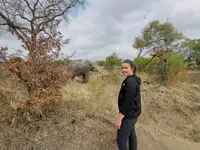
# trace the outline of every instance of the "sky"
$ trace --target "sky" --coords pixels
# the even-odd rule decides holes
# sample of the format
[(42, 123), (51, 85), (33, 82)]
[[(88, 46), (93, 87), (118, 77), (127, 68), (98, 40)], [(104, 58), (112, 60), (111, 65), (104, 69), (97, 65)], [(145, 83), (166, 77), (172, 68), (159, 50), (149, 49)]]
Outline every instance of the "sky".
[[(135, 37), (140, 35), (141, 31), (144, 27), (149, 21), (158, 20), (164, 23), (167, 19), (174, 24), (174, 26), (186, 36), (190, 38), (200, 38), (200, 12), (199, 14), (200, 6), (200, 0), (142, 0), (138, 1), (134, 0), (88, 0), (88, 5), (83, 9), (77, 11), (73, 11), (69, 18), (69, 23), (62, 22), (61, 26), (59, 28), (65, 38), (70, 38), (71, 40), (70, 44), (67, 45), (62, 48), (62, 52), (66, 55), (71, 55), (75, 50), (76, 52), (72, 58), (73, 59), (88, 59), (93, 61), (98, 60), (104, 60), (108, 56), (115, 52), (117, 53), (118, 57), (125, 59), (134, 59), (137, 55), (139, 51), (132, 47), (133, 41)], [(21, 43), (12, 35), (5, 34), (0, 36), (0, 46), (8, 46), (10, 52), (16, 51), (14, 50), (20, 47)]]

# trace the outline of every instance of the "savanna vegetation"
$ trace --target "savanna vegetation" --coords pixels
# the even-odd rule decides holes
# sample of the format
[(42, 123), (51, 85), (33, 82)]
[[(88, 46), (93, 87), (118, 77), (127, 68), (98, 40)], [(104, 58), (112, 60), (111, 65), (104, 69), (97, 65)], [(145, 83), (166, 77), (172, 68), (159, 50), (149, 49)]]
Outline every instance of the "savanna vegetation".
[[(116, 149), (115, 138), (116, 130), (114, 124), (118, 112), (117, 107), (117, 100), (118, 90), (123, 79), (120, 70), (122, 58), (115, 53), (108, 56), (103, 60), (95, 62), (99, 72), (91, 73), (89, 83), (83, 84), (76, 82), (79, 78), (72, 82), (70, 81), (71, 73), (67, 71), (67, 67), (73, 54), (68, 56), (63, 56), (61, 52), (62, 46), (69, 43), (70, 39), (64, 40), (62, 34), (58, 31), (58, 27), (61, 21), (67, 21), (69, 13), (73, 9), (77, 9), (85, 5), (85, 0), (62, 0), (58, 1), (24, 0), (4, 0), (0, 2), (0, 28), (18, 38), (22, 44), (22, 49), (16, 52), (16, 54), (8, 55), (8, 47), (0, 47), (0, 54), (0, 149), (17, 150), (25, 149), (72, 150), (112, 150)], [(153, 149), (160, 150), (180, 149), (185, 150), (197, 150), (200, 146), (200, 74), (199, 70), (200, 66), (200, 39), (188, 39), (168, 21), (163, 23), (157, 20), (148, 23), (141, 32), (141, 36), (133, 38), (133, 50), (138, 50), (138, 56), (132, 60), (138, 65), (138, 75), (142, 80), (141, 90), (142, 94), (142, 115), (138, 123), (139, 150)], [(26, 51), (27, 56), (23, 56), (23, 51)]]

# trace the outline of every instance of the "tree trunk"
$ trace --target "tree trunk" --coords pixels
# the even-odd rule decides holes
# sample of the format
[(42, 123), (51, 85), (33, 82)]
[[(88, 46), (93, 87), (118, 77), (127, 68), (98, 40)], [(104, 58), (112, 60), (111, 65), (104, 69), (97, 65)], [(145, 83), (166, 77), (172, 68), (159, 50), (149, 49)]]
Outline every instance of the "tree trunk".
[(137, 57), (137, 58), (140, 57), (141, 53), (142, 53), (143, 49), (140, 49), (138, 54)]

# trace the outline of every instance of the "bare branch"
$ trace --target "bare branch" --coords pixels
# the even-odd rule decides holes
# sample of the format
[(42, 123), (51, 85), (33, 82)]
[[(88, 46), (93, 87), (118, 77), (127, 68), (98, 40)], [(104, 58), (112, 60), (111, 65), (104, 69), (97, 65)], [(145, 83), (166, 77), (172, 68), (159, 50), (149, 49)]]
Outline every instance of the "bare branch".
[(21, 13), (16, 14), (16, 16), (18, 16), (25, 20), (29, 22), (31, 22), (31, 20), (24, 16), (24, 12)]
[(27, 5), (30, 10), (33, 11), (33, 10), (30, 5), (28, 1), (27, 0), (23, 0)]
[[(42, 22), (37, 26), (37, 30), (40, 30), (41, 26), (45, 24), (49, 24), (47, 23), (51, 22), (56, 18), (62, 16), (73, 7), (77, 4), (74, 2), (73, 4), (73, 0), (69, 5), (70, 6), (68, 6), (61, 12), (57, 14), (56, 14), (50, 18), (45, 20)], [(55, 6), (53, 4), (49, 6), (49, 8)], [(50, 11), (49, 12), (50, 14)]]
[(37, 0), (35, 4), (34, 5), (33, 10), (36, 10), (36, 6), (38, 5), (39, 1), (40, 0)]
[(4, 0), (2, 2), (4, 7), (3, 11), (4, 9), (6, 13), (8, 18), (9, 18), (9, 14), (7, 10), (6, 12), (7, 8), (7, 7)]
[(30, 30), (28, 28), (22, 27), (15, 24), (7, 17), (1, 12), (0, 11), (0, 16), (5, 20), (7, 25), (13, 29), (21, 29)]
[(75, 50), (72, 54), (73, 55), (71, 55), (64, 59), (65, 60), (69, 60), (69, 58), (73, 57), (76, 52)]
[(62, 2), (62, 0), (60, 1), (58, 1), (49, 5), (45, 7), (44, 7), (42, 3), (40, 1), (39, 3), (43, 10), (43, 14), (42, 12), (43, 15), (40, 15), (36, 16), (36, 20), (37, 19), (49, 17), (52, 12), (55, 12), (61, 9), (55, 9), (55, 6)]
[(40, 0), (35, 0), (31, 2), (30, 0), (2, 0), (2, 2), (0, 2), (0, 20), (3, 20), (0, 22), (0, 26), (8, 26), (9, 31), (17, 35), (18, 38), (21, 39), (26, 46), (26, 49), (30, 49), (31, 46), (31, 52), (35, 51), (37, 48), (37, 41), (40, 37), (41, 36), (50, 37), (53, 39), (57, 39), (53, 36), (58, 33), (56, 32), (55, 32), (60, 22), (62, 17), (68, 13), (71, 9), (77, 5), (83, 3), (81, 2), (85, 0), (44, 0), (46, 1)]
[(36, 14), (35, 14), (37, 7), (36, 9), (37, 4), (38, 6), (39, 0), (37, 0), (33, 7), (32, 14), (33, 16), (31, 21), (32, 23), (33, 24), (36, 19)]
[(154, 57), (155, 59), (156, 55), (152, 56), (152, 58), (144, 65), (144, 69), (153, 59)]
[(6, 23), (0, 23), (0, 25), (4, 26), (8, 24)]
[(29, 23), (30, 21), (31, 30), (34, 30), (34, 23), (35, 25), (34, 21), (37, 19), (35, 14), (37, 7), (36, 9), (37, 4), (38, 6), (39, 0), (37, 0), (35, 4), (34, 4), (32, 9), (28, 1), (27, 0), (23, 0), (27, 5), (30, 10), (32, 14), (32, 19), (29, 19), (21, 15), (20, 16), (21, 18), (27, 20)]

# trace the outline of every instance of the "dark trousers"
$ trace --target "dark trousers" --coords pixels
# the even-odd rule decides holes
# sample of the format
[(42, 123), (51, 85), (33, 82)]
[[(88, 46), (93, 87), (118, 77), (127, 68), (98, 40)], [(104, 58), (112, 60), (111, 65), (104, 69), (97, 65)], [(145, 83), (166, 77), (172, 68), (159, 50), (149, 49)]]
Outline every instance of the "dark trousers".
[(119, 150), (137, 150), (137, 138), (135, 129), (135, 125), (137, 121), (138, 118), (123, 118), (122, 120), (121, 129), (117, 130), (117, 143)]

